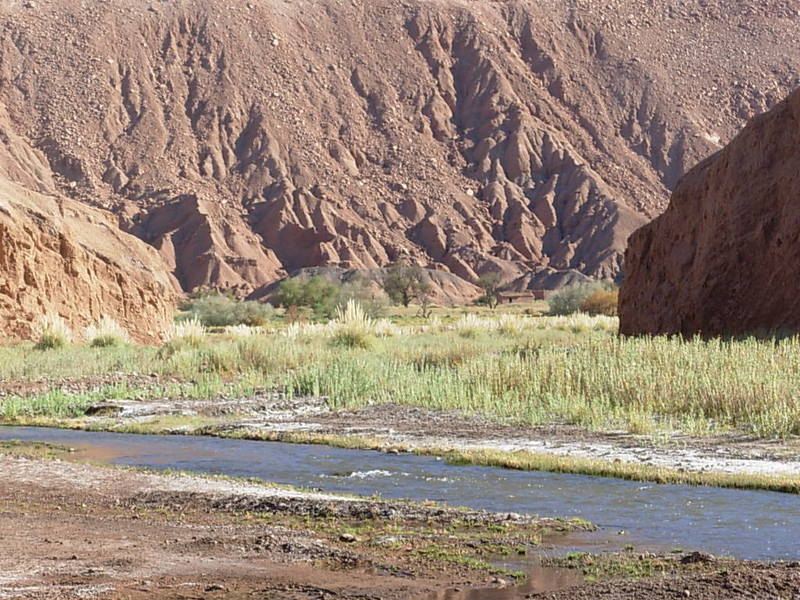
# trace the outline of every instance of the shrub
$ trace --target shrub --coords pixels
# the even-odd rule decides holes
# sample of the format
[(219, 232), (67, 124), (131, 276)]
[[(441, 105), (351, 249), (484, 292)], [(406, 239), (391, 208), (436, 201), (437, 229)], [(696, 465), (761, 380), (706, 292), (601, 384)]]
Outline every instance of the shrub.
[(355, 348), (368, 349), (372, 347), (373, 343), (373, 337), (366, 331), (355, 329), (344, 328), (336, 332), (331, 339), (332, 345), (350, 348)]
[(227, 294), (211, 293), (194, 298), (183, 304), (181, 308), (185, 313), (179, 319), (184, 320), (197, 320), (207, 327), (225, 327), (238, 325), (261, 326), (267, 323), (273, 315), (273, 309), (271, 305), (255, 301), (241, 301)]
[(200, 347), (204, 344), (207, 332), (205, 326), (197, 317), (182, 320), (173, 324), (167, 334), (167, 344), (174, 349), (181, 347), (191, 347), (196, 348)]
[(618, 289), (610, 290), (602, 289), (594, 292), (582, 301), (579, 307), (581, 311), (594, 316), (596, 315), (617, 316), (618, 298)]
[(290, 305), (285, 309), (284, 320), (285, 322), (290, 324), (299, 323), (307, 323), (313, 315), (313, 311), (307, 307), (299, 307), (295, 305)]
[(350, 299), (345, 306), (337, 308), (337, 317), (334, 322), (335, 330), (332, 339), (332, 344), (352, 348), (368, 348), (372, 346), (375, 323), (358, 302)]
[(549, 311), (549, 315), (559, 316), (572, 314), (580, 311), (581, 303), (595, 292), (601, 289), (601, 284), (595, 283), (590, 284), (579, 284), (566, 287), (556, 292), (548, 299)]
[(50, 313), (40, 317), (34, 325), (33, 330), (37, 340), (35, 348), (39, 350), (43, 350), (59, 348), (64, 346), (71, 341), (72, 336), (72, 332), (65, 320), (59, 315), (55, 313)]
[(244, 325), (254, 327), (260, 327), (266, 325), (271, 319), (274, 313), (274, 309), (271, 304), (265, 302), (253, 301), (242, 301), (238, 303), (238, 315), (239, 325)]
[(112, 318), (104, 315), (98, 322), (85, 328), (84, 333), (84, 337), (89, 343), (91, 347), (110, 347), (119, 346), (129, 342), (129, 335), (125, 328), (123, 327)]
[(316, 318), (320, 319), (331, 318), (334, 314), (341, 286), (327, 281), (317, 275), (306, 280), (295, 278), (286, 279), (280, 285), (276, 298), (277, 303), (288, 310), (293, 307), (300, 308), (306, 307), (312, 310)]

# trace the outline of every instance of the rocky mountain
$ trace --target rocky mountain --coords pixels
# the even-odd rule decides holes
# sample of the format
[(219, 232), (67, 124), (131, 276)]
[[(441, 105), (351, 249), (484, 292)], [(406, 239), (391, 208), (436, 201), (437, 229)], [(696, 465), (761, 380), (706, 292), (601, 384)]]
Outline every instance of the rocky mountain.
[(730, 334), (800, 329), (800, 297), (794, 284), (800, 278), (800, 89), (768, 113), (754, 120), (725, 149), (694, 168), (679, 184), (666, 213), (633, 235), (626, 257), (627, 276), (621, 291), (620, 311), (621, 331), (626, 334)]
[(316, 266), (374, 270), (402, 258), (470, 280), (487, 271), (499, 271), (519, 288), (543, 280), (566, 280), (559, 272), (619, 278), (627, 236), (664, 210), (670, 191), (686, 168), (719, 149), (750, 118), (774, 105), (798, 82), (800, 17), (791, 0), (678, 0), (662, 3), (645, 0), (248, 0), (5, 0), (0, 6), (0, 122), (7, 181), (48, 198), (70, 199), (111, 215), (123, 233), (114, 232), (124, 246), (119, 255), (159, 254), (158, 282), (173, 276), (183, 290), (222, 286), (246, 295), (297, 269)]

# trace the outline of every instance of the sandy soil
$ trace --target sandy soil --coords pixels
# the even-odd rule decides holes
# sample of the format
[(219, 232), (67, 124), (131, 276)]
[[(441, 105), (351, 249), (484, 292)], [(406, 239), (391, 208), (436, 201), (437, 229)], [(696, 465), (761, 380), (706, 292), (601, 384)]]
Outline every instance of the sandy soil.
[(677, 432), (660, 438), (622, 433), (596, 433), (568, 426), (522, 427), (474, 416), (394, 405), (375, 406), (353, 411), (331, 411), (324, 398), (286, 398), (279, 396), (264, 396), (245, 400), (183, 401), (145, 402), (128, 401), (100, 407), (92, 420), (124, 425), (166, 415), (177, 415), (209, 417), (219, 421), (217, 430), (222, 432), (240, 429), (275, 432), (306, 432), (375, 438), (389, 447), (417, 448), (527, 450), (531, 452), (573, 456), (652, 465), (680, 470), (779, 475), (800, 475), (800, 440), (780, 441), (758, 440), (737, 436), (694, 438)]

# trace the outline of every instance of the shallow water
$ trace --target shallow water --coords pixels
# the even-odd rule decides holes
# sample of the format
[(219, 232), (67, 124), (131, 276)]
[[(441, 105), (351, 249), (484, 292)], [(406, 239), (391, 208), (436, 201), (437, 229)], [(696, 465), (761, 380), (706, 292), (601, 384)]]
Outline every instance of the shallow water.
[(150, 436), (37, 428), (0, 427), (0, 440), (14, 439), (57, 443), (74, 447), (85, 457), (112, 464), (259, 478), (269, 481), (329, 491), (366, 495), (376, 494), (391, 499), (434, 500), (454, 506), (466, 506), (500, 512), (512, 512), (587, 519), (602, 528), (598, 534), (569, 536), (567, 545), (588, 550), (632, 544), (637, 548), (664, 551), (701, 549), (712, 553), (744, 559), (800, 559), (800, 497), (788, 494), (644, 483), (577, 475), (514, 471), (487, 467), (453, 466), (435, 458), (403, 454), (399, 455), (307, 445), (221, 439), (209, 437)]
[(574, 570), (542, 567), (538, 566), (527, 571), (527, 576), (523, 584), (519, 586), (489, 587), (469, 589), (446, 590), (429, 594), (417, 598), (414, 600), (516, 600), (527, 598), (531, 595), (557, 591), (580, 584), (583, 580), (582, 574)]

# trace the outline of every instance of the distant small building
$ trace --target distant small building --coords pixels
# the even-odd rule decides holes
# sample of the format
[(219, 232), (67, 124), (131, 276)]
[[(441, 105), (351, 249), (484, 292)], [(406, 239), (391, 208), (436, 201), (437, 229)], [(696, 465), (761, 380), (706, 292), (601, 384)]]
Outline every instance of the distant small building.
[(543, 290), (527, 290), (529, 291), (517, 292), (500, 292), (498, 296), (501, 304), (523, 303), (546, 299), (549, 294), (549, 291)]

